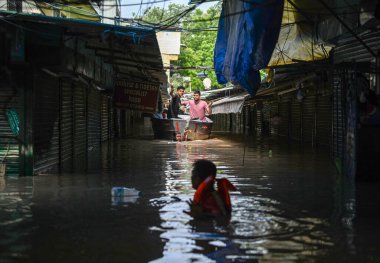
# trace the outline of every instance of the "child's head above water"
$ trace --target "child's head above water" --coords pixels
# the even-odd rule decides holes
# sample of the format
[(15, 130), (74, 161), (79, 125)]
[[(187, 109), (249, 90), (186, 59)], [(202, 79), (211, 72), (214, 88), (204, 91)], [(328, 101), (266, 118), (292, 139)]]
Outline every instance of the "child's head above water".
[(194, 189), (197, 189), (200, 184), (208, 177), (210, 176), (214, 176), (215, 178), (217, 171), (217, 169), (214, 163), (208, 160), (198, 160), (193, 163), (192, 175), (191, 177), (192, 181), (192, 185)]

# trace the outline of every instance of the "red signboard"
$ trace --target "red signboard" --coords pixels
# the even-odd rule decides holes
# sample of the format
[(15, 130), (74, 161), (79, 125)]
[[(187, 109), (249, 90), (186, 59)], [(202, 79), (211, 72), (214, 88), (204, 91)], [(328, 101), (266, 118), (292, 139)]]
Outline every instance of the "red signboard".
[(159, 85), (158, 83), (152, 83), (138, 82), (126, 80), (118, 80), (116, 83), (114, 95), (114, 103), (115, 107), (129, 109), (148, 113), (152, 113), (156, 112), (156, 106), (158, 97)]

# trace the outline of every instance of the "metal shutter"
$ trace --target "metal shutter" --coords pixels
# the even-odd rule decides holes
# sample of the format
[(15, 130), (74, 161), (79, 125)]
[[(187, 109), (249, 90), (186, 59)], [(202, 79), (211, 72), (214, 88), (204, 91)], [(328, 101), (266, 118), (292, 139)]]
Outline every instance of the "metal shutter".
[(292, 99), (291, 106), (291, 119), (290, 124), (291, 122), (290, 130), (290, 134), (292, 139), (295, 140), (301, 140), (301, 124), (302, 120), (301, 111), (301, 107), (302, 103), (295, 99)]
[(270, 134), (273, 135), (278, 135), (278, 123), (272, 123), (273, 117), (278, 117), (278, 104), (277, 100), (272, 100), (270, 103)]
[(256, 112), (256, 134), (258, 135), (262, 135), (263, 131), (263, 117), (262, 110), (257, 109)]
[(305, 96), (304, 101), (303, 99), (302, 118), (302, 133), (303, 141), (306, 142), (311, 142), (313, 146), (315, 142), (314, 139), (315, 141), (314, 135), (315, 137), (315, 114), (316, 110), (315, 107), (316, 101), (316, 97), (314, 96)]
[(79, 85), (75, 85), (74, 90), (74, 154), (76, 158), (81, 155), (85, 155), (86, 151), (86, 135), (87, 131), (86, 122), (86, 87), (80, 84)]
[(59, 162), (59, 85), (57, 79), (47, 74), (41, 72), (40, 74), (35, 75), (34, 92), (33, 126), (34, 158), (34, 171), (37, 173), (43, 172), (49, 170), (57, 170)]
[(68, 79), (61, 79), (60, 82), (60, 144), (60, 163), (61, 169), (71, 171), (73, 162), (73, 146), (74, 140), (73, 119), (73, 93), (72, 82)]
[(106, 96), (102, 96), (101, 101), (102, 99), (101, 110), (101, 141), (105, 141), (109, 139), (110, 137), (110, 116), (109, 106), (110, 108), (109, 98)]
[(331, 137), (332, 123), (331, 119), (332, 117), (331, 96), (329, 95), (324, 95), (326, 96), (321, 96), (317, 97), (316, 130), (317, 135), (316, 133), (317, 144), (320, 145), (330, 145), (331, 141)]
[(18, 90), (13, 90), (9, 84), (4, 82), (0, 82), (0, 163), (6, 163), (6, 175), (19, 175), (20, 171), (20, 155), (19, 144), (14, 134), (13, 134), (6, 115), (6, 111), (10, 109), (15, 109), (20, 119), (20, 109), (19, 105), (20, 97)]
[(285, 98), (283, 98), (279, 103), (279, 114), (280, 120), (278, 134), (279, 136), (283, 136), (288, 137), (289, 135), (289, 118), (290, 120), (289, 113), (290, 115), (289, 108), (289, 100)]
[(100, 105), (101, 99), (100, 101), (100, 96), (99, 92), (94, 89), (89, 88), (88, 90), (87, 111), (88, 117), (87, 122), (88, 140), (87, 145), (90, 150), (95, 147), (99, 147), (101, 139), (101, 135), (100, 128), (101, 130), (100, 119), (100, 109), (101, 111)]

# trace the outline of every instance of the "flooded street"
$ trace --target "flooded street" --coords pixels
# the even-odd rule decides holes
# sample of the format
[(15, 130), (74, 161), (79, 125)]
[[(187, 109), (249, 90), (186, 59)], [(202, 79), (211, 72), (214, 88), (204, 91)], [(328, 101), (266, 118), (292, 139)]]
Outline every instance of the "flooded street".
[[(127, 139), (104, 145), (100, 154), (92, 159), (88, 173), (55, 175), (50, 174), (32, 177), (8, 177), (0, 179), (0, 262), (214, 262), (380, 262), (379, 223), (379, 198), (378, 183), (360, 183), (356, 189), (353, 183), (344, 181), (337, 175), (329, 151), (322, 149), (312, 150), (268, 140), (248, 138), (244, 141), (216, 136), (210, 140), (177, 143), (157, 140)], [(239, 190), (231, 194), (233, 208), (231, 220), (227, 222), (216, 220), (194, 220), (183, 211), (188, 209), (186, 201), (193, 197), (194, 191), (191, 186), (190, 173), (192, 161), (202, 158), (209, 159), (218, 166), (218, 178), (227, 177)], [(112, 198), (110, 189), (114, 186), (134, 187), (142, 192), (140, 196), (121, 199)]]

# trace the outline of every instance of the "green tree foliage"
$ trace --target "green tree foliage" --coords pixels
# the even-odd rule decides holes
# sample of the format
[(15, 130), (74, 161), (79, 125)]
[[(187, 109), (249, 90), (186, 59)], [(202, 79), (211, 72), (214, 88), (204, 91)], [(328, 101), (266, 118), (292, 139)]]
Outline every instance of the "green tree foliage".
[[(212, 86), (218, 85), (213, 67), (214, 63), (214, 48), (216, 40), (218, 21), (221, 10), (221, 2), (210, 8), (205, 12), (197, 8), (188, 13), (189, 6), (182, 5), (170, 4), (167, 9), (155, 7), (147, 11), (141, 19), (150, 25), (162, 26), (162, 30), (177, 29), (182, 31), (181, 40), (181, 53), (178, 61), (174, 63), (179, 67), (203, 67), (210, 66), (211, 70), (205, 70), (212, 82)], [(202, 79), (197, 77), (197, 73), (203, 73), (204, 70), (197, 69), (182, 69), (174, 73), (171, 81), (176, 85), (183, 85), (182, 77), (191, 77), (191, 86), (192, 90), (204, 90)]]

